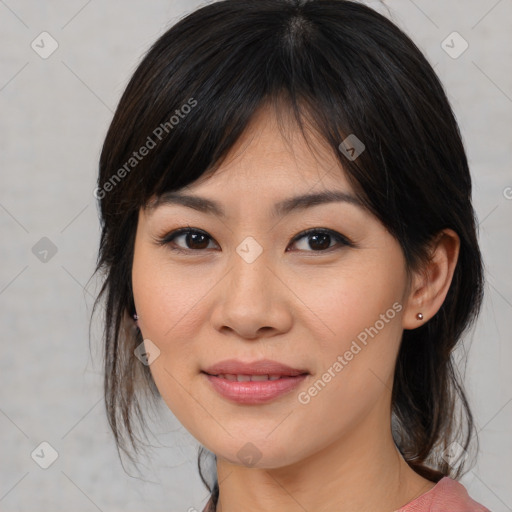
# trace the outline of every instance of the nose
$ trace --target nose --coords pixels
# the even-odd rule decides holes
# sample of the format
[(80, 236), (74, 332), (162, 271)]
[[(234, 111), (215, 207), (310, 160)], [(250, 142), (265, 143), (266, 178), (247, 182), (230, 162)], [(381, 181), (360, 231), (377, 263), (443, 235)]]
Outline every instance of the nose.
[(226, 276), (216, 288), (215, 304), (212, 313), (211, 321), (215, 329), (226, 334), (232, 332), (242, 338), (251, 340), (274, 336), (285, 332), (291, 328), (292, 316), (290, 298), (293, 294), (279, 278), (278, 272), (271, 266), (263, 251), (254, 261), (247, 260), (238, 253), (234, 253), (231, 266)]

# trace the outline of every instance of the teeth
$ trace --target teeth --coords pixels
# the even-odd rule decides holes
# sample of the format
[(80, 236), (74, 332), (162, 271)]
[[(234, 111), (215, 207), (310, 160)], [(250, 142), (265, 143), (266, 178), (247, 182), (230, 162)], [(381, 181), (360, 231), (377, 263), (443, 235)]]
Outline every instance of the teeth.
[(269, 380), (272, 381), (280, 379), (282, 375), (245, 375), (223, 374), (218, 374), (217, 377), (232, 381), (244, 382), (249, 381), (265, 381)]
[[(270, 378), (269, 377), (268, 375), (253, 375), (255, 376), (251, 376), (250, 379), (252, 381), (266, 381)], [(240, 375), (238, 379), (239, 381), (240, 379)]]

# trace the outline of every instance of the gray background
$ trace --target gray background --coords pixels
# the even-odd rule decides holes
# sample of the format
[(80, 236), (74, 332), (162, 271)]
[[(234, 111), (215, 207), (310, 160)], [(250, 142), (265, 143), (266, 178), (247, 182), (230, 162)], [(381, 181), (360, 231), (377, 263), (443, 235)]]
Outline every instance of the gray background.
[[(192, 507), (201, 510), (207, 496), (196, 469), (197, 443), (164, 407), (161, 421), (153, 423), (155, 449), (144, 462), (139, 475), (129, 467), (126, 475), (119, 461), (105, 417), (102, 395), (101, 349), (98, 325), (92, 332), (92, 355), (89, 351), (88, 322), (98, 282), (88, 282), (94, 267), (100, 229), (93, 194), (100, 148), (117, 101), (144, 51), (162, 32), (184, 14), (201, 4), (194, 1), (58, 1), (0, 0), (0, 174), (0, 225), (2, 232), (0, 276), (1, 353), (0, 364), (0, 510), (7, 512), (60, 510), (91, 511), (185, 511)], [(472, 496), (495, 512), (512, 511), (512, 341), (512, 280), (510, 271), (512, 199), (511, 145), (512, 77), (512, 0), (433, 1), (399, 0), (389, 3), (394, 21), (413, 37), (441, 77), (458, 118), (469, 157), (474, 183), (474, 202), (479, 221), (480, 241), (486, 265), (486, 297), (481, 317), (464, 345), (469, 354), (465, 382), (480, 434), (480, 452), (477, 465), (462, 481)], [(51, 50), (50, 40), (38, 35), (47, 30), (59, 45), (56, 51), (44, 60), (30, 45), (39, 43), (39, 52)], [(37, 447), (46, 440), (59, 455), (49, 469), (42, 469), (35, 461), (50, 460), (50, 449)], [(447, 36), (456, 30), (470, 46), (455, 59), (464, 41)]]

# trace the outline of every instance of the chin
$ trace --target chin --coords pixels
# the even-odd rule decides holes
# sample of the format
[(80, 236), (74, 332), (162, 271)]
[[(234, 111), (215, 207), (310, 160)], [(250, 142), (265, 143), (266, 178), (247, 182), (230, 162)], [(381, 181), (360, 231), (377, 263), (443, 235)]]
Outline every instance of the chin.
[(222, 445), (215, 443), (208, 447), (205, 443), (204, 445), (217, 456), (217, 459), (222, 459), (234, 465), (262, 469), (272, 469), (279, 468), (293, 464), (300, 461), (300, 455), (295, 451), (296, 443), (294, 442), (288, 446), (284, 443), (284, 439), (275, 438), (271, 441), (265, 438), (268, 436), (263, 434), (261, 440), (256, 436), (252, 436), (252, 442), (250, 434), (241, 439), (228, 437)]

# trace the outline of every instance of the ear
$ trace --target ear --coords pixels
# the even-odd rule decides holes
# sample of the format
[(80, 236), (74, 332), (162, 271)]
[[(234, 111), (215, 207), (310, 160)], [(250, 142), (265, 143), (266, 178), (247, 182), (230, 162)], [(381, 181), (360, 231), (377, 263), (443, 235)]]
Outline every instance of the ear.
[[(456, 232), (450, 229), (445, 229), (439, 233), (430, 248), (430, 261), (418, 271), (413, 274), (407, 296), (405, 298), (406, 307), (402, 317), (402, 324), (404, 329), (413, 329), (422, 325), (435, 315), (442, 305), (448, 292), (451, 283), (458, 258), (460, 246), (460, 239)], [(424, 318), (419, 321), (416, 315), (421, 312)]]

